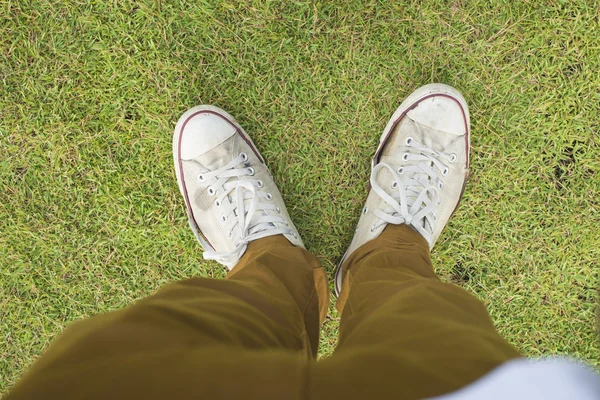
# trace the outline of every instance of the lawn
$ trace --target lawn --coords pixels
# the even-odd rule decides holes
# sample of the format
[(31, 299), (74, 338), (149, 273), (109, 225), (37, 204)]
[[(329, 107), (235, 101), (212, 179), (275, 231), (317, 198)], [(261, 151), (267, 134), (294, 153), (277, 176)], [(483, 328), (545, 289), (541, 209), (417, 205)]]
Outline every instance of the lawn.
[[(196, 276), (224, 277), (222, 268), (202, 260), (200, 248), (189, 230), (172, 167), (171, 134), (178, 117), (190, 106), (209, 102), (229, 111), (243, 124), (267, 160), (306, 245), (323, 262), (330, 276), (351, 238), (367, 190), (370, 159), (385, 123), (403, 98), (423, 83), (443, 82), (460, 88), (470, 105), (472, 125), (472, 177), (462, 203), (431, 255), (441, 277), (467, 288), (485, 302), (499, 331), (526, 356), (567, 354), (600, 366), (596, 316), (599, 286), (600, 221), (600, 9), (593, 1), (466, 1), (257, 1), (8, 0), (0, 3), (0, 393), (4, 393), (68, 323), (96, 314), (122, 308), (170, 281)], [(322, 357), (334, 351), (340, 316), (332, 309), (321, 339)]]

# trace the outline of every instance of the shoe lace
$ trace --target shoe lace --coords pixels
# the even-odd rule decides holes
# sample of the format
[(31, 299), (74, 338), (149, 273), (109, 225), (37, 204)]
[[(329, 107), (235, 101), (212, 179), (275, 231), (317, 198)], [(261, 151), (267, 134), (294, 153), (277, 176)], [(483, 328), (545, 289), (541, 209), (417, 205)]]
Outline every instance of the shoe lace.
[[(264, 237), (280, 234), (288, 234), (296, 236), (292, 229), (276, 227), (275, 223), (280, 223), (288, 227), (288, 222), (279, 215), (280, 209), (274, 204), (269, 202), (273, 198), (271, 194), (260, 189), (265, 185), (258, 179), (252, 178), (255, 172), (248, 162), (248, 155), (241, 152), (236, 158), (226, 165), (215, 170), (199, 174), (198, 179), (202, 182), (211, 182), (207, 189), (210, 196), (216, 196), (215, 206), (224, 210), (221, 218), (223, 223), (227, 223), (230, 218), (235, 218), (228, 231), (228, 235), (231, 239), (235, 230), (239, 229), (239, 234), (236, 238), (235, 248), (230, 252), (205, 251), (202, 256), (207, 260), (214, 260), (227, 266), (236, 263), (246, 250), (248, 243)], [(275, 211), (276, 215), (272, 215), (267, 211)], [(226, 197), (229, 201), (225, 202)]]
[[(438, 173), (444, 176), (448, 174), (448, 167), (440, 160), (445, 159), (451, 163), (456, 159), (456, 155), (434, 150), (408, 136), (405, 142), (409, 149), (402, 155), (402, 166), (396, 169), (388, 164), (381, 162), (373, 168), (370, 179), (370, 184), (374, 191), (385, 203), (385, 207), (372, 211), (379, 220), (371, 227), (371, 232), (385, 224), (409, 224), (415, 229), (429, 242), (432, 236), (437, 217), (435, 211), (440, 201), (439, 191), (444, 187)], [(394, 176), (390, 194), (376, 180), (380, 171), (386, 169)]]

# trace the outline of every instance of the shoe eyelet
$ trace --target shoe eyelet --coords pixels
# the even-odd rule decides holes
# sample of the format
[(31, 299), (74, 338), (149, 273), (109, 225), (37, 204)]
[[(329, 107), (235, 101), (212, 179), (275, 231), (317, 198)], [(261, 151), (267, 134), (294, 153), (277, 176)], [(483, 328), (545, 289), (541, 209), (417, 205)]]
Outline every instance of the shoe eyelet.
[(450, 163), (454, 163), (457, 159), (457, 155), (453, 153), (453, 154), (450, 155), (449, 160)]
[(370, 230), (372, 232), (374, 232), (376, 228), (376, 227), (377, 226), (373, 225)]
[(248, 169), (248, 173), (251, 177), (252, 176), (255, 174), (255, 170), (251, 167), (249, 167)]
[(409, 153), (404, 153), (402, 156), (402, 160), (404, 161), (408, 161)]
[(399, 174), (403, 174), (404, 172), (404, 171), (403, 167), (401, 167), (397, 169), (397, 173)]
[(243, 161), (247, 161), (248, 159), (248, 155), (244, 152), (242, 152), (238, 155), (241, 157)]
[(444, 186), (442, 182), (441, 181), (438, 183), (438, 187), (440, 190), (443, 189)]
[(283, 223), (285, 226), (289, 226), (289, 223), (287, 221), (283, 221)]
[(200, 182), (205, 182), (205, 180), (203, 174), (199, 173), (197, 177)]
[(225, 215), (221, 215), (221, 218), (222, 222), (226, 222), (227, 221), (227, 217)]
[(258, 188), (262, 188), (264, 185), (264, 183), (260, 180), (257, 181), (257, 186)]
[(448, 168), (444, 168), (443, 172), (442, 170), (442, 175), (445, 176), (448, 174), (449, 170)]
[(216, 193), (216, 191), (211, 187), (208, 188), (208, 193), (210, 196), (214, 196)]
[(408, 146), (410, 146), (413, 140), (413, 138), (411, 137), (407, 137), (405, 141), (405, 144)]
[(398, 186), (398, 182), (396, 181), (394, 181), (391, 186), (392, 189), (396, 189)]
[(368, 207), (364, 207), (362, 211), (362, 214), (366, 214), (368, 211)]
[(218, 200), (215, 201), (215, 205), (217, 208), (221, 207), (221, 202)]
[(276, 207), (277, 214), (278, 213), (280, 213), (281, 209), (278, 207)]
[(273, 195), (272, 197), (271, 193), (267, 193), (266, 196), (267, 200), (269, 200), (269, 201), (273, 199)]

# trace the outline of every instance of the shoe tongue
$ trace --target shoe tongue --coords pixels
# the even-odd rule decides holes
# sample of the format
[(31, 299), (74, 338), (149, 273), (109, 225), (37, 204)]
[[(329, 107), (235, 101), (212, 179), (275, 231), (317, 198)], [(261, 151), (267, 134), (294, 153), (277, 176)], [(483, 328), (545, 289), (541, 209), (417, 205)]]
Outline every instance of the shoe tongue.
[[(216, 155), (218, 157), (224, 155), (220, 152), (210, 152), (236, 134), (236, 128), (221, 117), (208, 113), (202, 113), (189, 120), (185, 128), (185, 134), (182, 134), (180, 143), (181, 159), (186, 160), (198, 159), (199, 157), (211, 153), (220, 153)], [(214, 163), (212, 154), (207, 159), (199, 162), (208, 167), (205, 163), (212, 164)]]
[[(378, 182), (389, 182), (389, 185), (380, 185), (383, 190), (399, 202), (398, 189), (391, 188), (391, 184), (393, 181), (393, 176), (391, 172), (387, 169), (383, 167), (378, 173), (376, 178)], [(407, 205), (410, 209), (418, 195), (416, 195), (411, 191), (407, 193)], [(431, 228), (428, 222), (421, 220), (413, 220), (412, 223), (421, 225), (426, 229)], [(392, 156), (382, 156), (381, 162), (388, 162), (391, 166), (395, 158)], [(420, 175), (420, 173), (414, 173), (410, 174), (406, 174), (400, 175), (400, 179), (414, 179), (415, 175)], [(417, 191), (425, 188), (423, 187), (417, 187)]]
[(222, 167), (231, 161), (238, 154), (234, 152), (236, 136), (227, 139), (208, 151), (207, 151), (194, 157), (193, 160), (204, 167), (208, 171), (213, 171)]

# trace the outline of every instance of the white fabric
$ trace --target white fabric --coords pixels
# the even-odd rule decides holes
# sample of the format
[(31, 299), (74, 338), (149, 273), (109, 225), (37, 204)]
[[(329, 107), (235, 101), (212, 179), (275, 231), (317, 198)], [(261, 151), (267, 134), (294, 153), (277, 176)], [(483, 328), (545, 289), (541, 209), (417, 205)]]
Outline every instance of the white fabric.
[[(216, 170), (200, 174), (197, 179), (210, 184), (208, 190), (213, 191), (217, 207), (222, 210), (222, 217), (227, 228), (229, 237), (237, 238), (234, 251), (228, 252), (205, 251), (202, 256), (208, 260), (214, 260), (223, 264), (228, 265), (237, 262), (245, 252), (249, 242), (269, 236), (280, 234), (290, 234), (295, 236), (294, 230), (289, 229), (285, 220), (279, 215), (280, 211), (277, 206), (264, 200), (269, 199), (270, 194), (260, 190), (260, 180), (252, 178), (254, 174), (252, 167), (245, 163), (247, 156), (243, 152), (229, 163)], [(275, 223), (285, 225), (287, 228), (277, 227)]]
[[(379, 221), (371, 228), (372, 232), (384, 224), (408, 224), (412, 226), (430, 243), (437, 218), (435, 212), (440, 200), (439, 190), (443, 190), (443, 184), (438, 174), (448, 174), (448, 169), (445, 162), (451, 162), (456, 156), (431, 149), (411, 138), (407, 138), (407, 145), (412, 150), (403, 154), (404, 166), (396, 170), (388, 164), (381, 162), (374, 167), (371, 174), (370, 181), (373, 190), (386, 204), (386, 208), (373, 210)], [(388, 188), (382, 187), (377, 179), (382, 170), (387, 170), (393, 177), (392, 185)]]
[(441, 396), (435, 397), (435, 400), (572, 400), (592, 400), (600, 399), (600, 377), (596, 374), (581, 364), (564, 359), (544, 359), (538, 360), (518, 359), (501, 365), (487, 375), (464, 388), (455, 392)]

